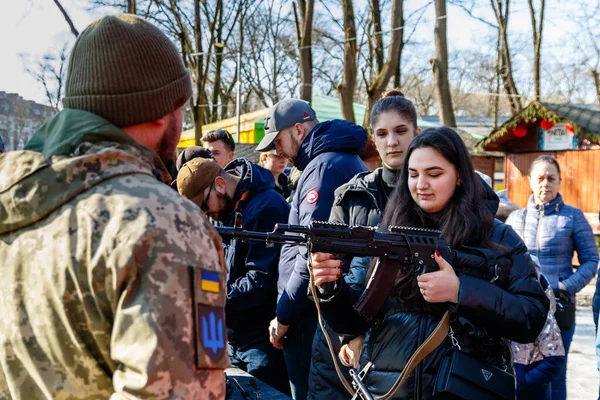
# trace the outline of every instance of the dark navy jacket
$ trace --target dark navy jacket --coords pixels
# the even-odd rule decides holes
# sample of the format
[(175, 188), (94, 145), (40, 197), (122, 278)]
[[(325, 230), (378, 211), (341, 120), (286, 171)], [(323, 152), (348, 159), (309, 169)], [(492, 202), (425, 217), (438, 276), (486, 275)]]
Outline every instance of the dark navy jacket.
[[(268, 323), (274, 318), (277, 296), (278, 263), (281, 245), (268, 245), (261, 241), (251, 241), (244, 243), (233, 239), (225, 248), (225, 257), (229, 271), (227, 286), (227, 295), (226, 312), (229, 341), (236, 346), (241, 346), (259, 338), (268, 339)], [(241, 177), (233, 197), (236, 212), (241, 212), (243, 216), (242, 222), (244, 229), (253, 231), (272, 232), (276, 223), (287, 223), (290, 207), (283, 197), (274, 189), (274, 179), (271, 172), (243, 158), (239, 158), (230, 162), (224, 169), (231, 174)], [(234, 226), (235, 211), (225, 225)]]
[[(289, 224), (307, 225), (312, 221), (328, 221), (333, 203), (335, 190), (350, 180), (356, 174), (367, 170), (359, 155), (367, 145), (367, 132), (361, 127), (344, 120), (332, 120), (316, 125), (301, 144), (295, 163), (296, 167), (303, 172), (296, 189), (289, 218)], [(276, 311), (279, 322), (288, 325), (297, 321), (307, 314), (312, 315), (316, 314), (316, 309), (307, 296), (309, 277), (307, 266), (307, 252), (304, 246), (283, 246), (279, 267), (279, 275), (278, 288), (280, 297)]]

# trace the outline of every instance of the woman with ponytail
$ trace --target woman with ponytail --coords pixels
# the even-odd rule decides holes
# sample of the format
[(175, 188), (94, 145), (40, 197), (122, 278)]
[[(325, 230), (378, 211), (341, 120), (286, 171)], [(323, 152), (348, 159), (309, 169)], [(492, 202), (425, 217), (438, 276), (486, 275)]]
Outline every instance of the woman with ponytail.
[[(349, 225), (378, 226), (389, 197), (394, 189), (397, 175), (402, 166), (410, 141), (421, 131), (417, 126), (417, 112), (413, 103), (405, 97), (399, 89), (392, 89), (383, 94), (382, 98), (374, 104), (370, 116), (371, 135), (384, 166), (373, 171), (360, 173), (347, 183), (336, 190), (334, 203), (330, 217), (330, 221)], [(335, 399), (347, 397), (347, 393), (336, 373), (323, 333), (318, 328), (313, 343), (313, 353), (309, 381), (309, 399)], [(358, 258), (352, 259), (344, 259), (346, 275), (345, 280), (357, 291), (362, 291), (364, 279), (369, 263), (369, 258)], [(339, 338), (330, 331), (336, 352), (340, 351), (342, 344)], [(348, 379), (349, 365), (345, 362), (344, 374)], [(348, 336), (344, 341), (349, 341), (354, 337)], [(349, 347), (344, 345), (344, 351)], [(358, 337), (355, 342), (361, 341)]]

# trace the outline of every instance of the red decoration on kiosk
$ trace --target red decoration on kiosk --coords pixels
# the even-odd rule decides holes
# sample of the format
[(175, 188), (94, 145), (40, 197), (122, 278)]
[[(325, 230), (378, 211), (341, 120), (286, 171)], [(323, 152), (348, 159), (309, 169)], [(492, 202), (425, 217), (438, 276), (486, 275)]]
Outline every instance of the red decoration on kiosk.
[(527, 130), (525, 126), (521, 125), (519, 126), (517, 126), (513, 131), (514, 136), (520, 138), (526, 136), (527, 132)]
[(565, 124), (565, 128), (568, 132), (573, 133), (574, 133), (575, 129), (570, 125), (569, 124)]
[(540, 127), (545, 130), (547, 130), (551, 129), (554, 125), (554, 123), (550, 121), (546, 120), (542, 120), (541, 122), (540, 120)]

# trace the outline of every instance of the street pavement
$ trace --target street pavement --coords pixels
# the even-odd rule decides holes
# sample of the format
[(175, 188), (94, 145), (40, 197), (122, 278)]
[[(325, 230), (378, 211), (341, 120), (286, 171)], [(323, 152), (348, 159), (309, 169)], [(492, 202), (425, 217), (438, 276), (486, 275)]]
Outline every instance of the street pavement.
[(599, 399), (598, 395), (599, 387), (599, 377), (596, 360), (595, 351), (595, 327), (593, 321), (591, 304), (593, 295), (595, 290), (595, 279), (577, 294), (576, 326), (575, 333), (568, 358), (567, 371), (567, 394), (569, 400), (595, 400)]
[(594, 400), (598, 399), (599, 380), (595, 352), (595, 329), (592, 316), (592, 311), (591, 307), (578, 307), (576, 314), (576, 328), (574, 337), (568, 357), (567, 374), (567, 392), (569, 400)]

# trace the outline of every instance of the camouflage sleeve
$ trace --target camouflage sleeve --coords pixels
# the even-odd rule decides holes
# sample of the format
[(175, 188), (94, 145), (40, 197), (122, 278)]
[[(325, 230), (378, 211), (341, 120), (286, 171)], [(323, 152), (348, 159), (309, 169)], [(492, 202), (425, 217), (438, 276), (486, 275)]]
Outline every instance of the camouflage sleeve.
[[(216, 232), (196, 207), (183, 199), (173, 204), (161, 204), (152, 208), (144, 207), (134, 222), (122, 231), (117, 239), (115, 260), (121, 260), (128, 267), (119, 269), (122, 273), (116, 286), (120, 288), (111, 337), (110, 355), (119, 366), (113, 375), (114, 393), (110, 399), (155, 398), (224, 398), (225, 390), (223, 370), (229, 363), (226, 345), (227, 341), (224, 315), (225, 297), (225, 270), (221, 242)], [(138, 234), (133, 246), (129, 241)]]

